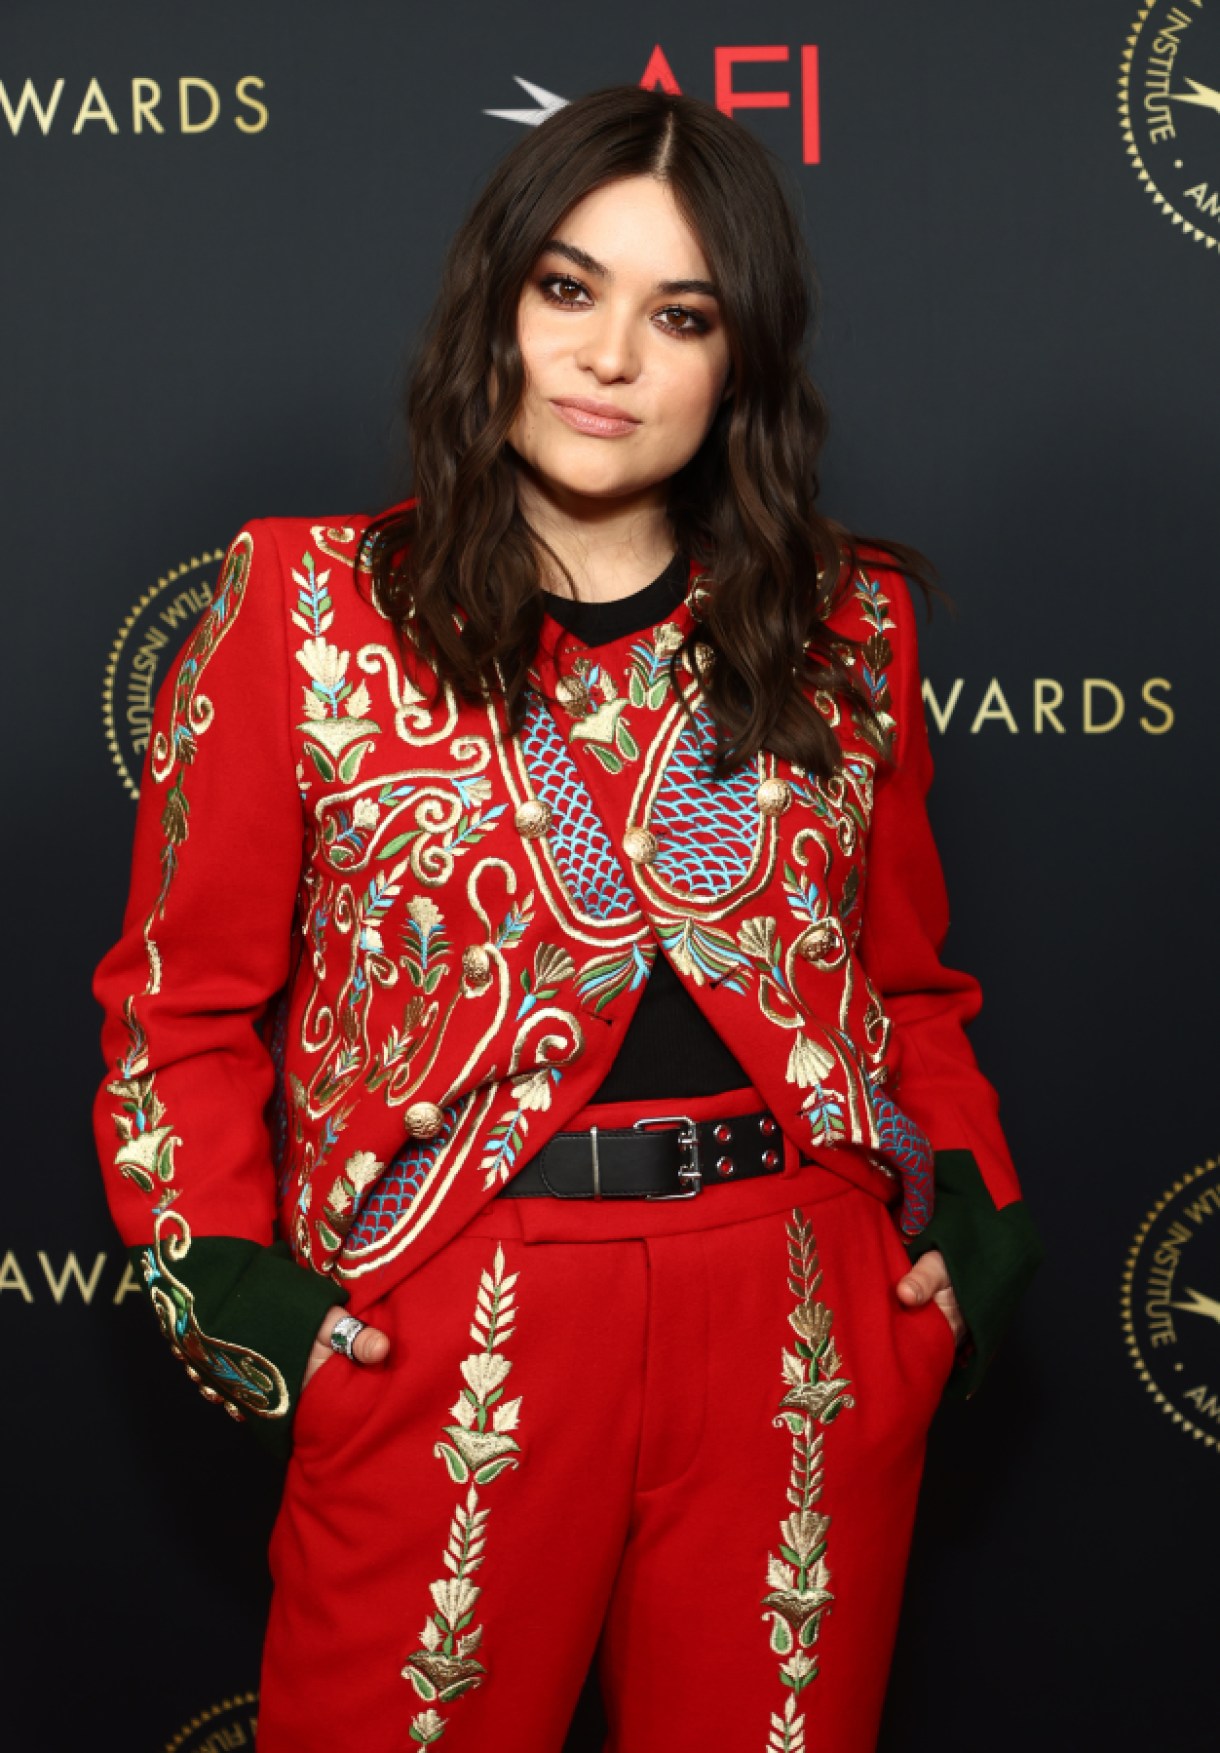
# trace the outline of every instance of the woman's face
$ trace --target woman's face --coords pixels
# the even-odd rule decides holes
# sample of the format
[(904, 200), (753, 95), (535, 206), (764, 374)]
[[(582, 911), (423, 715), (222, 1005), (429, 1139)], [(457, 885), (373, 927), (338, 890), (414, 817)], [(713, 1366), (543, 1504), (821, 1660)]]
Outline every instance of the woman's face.
[(728, 342), (706, 258), (666, 185), (650, 177), (633, 177), (604, 185), (570, 208), (534, 265), (519, 300), (518, 337), (526, 376), (522, 397), (508, 440), (554, 508), (577, 517), (618, 505), (664, 503), (666, 483), (699, 449), (724, 396), (729, 370)]

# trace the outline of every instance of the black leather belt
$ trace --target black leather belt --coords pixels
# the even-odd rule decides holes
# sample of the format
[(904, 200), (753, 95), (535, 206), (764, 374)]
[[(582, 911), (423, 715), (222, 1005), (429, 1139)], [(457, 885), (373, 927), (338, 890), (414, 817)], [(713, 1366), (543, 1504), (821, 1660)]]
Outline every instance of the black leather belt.
[(778, 1122), (769, 1112), (759, 1112), (730, 1118), (696, 1121), (683, 1114), (649, 1117), (622, 1128), (597, 1128), (556, 1134), (500, 1191), (499, 1198), (546, 1196), (567, 1199), (688, 1199), (708, 1187), (780, 1172), (784, 1162), (783, 1141)]

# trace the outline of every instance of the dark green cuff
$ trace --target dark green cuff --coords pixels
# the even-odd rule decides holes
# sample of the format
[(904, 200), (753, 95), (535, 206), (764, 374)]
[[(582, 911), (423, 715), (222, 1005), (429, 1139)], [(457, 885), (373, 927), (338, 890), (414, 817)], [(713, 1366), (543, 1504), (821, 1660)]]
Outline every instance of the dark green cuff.
[(941, 1250), (969, 1333), (945, 1392), (952, 1398), (968, 1398), (980, 1384), (1018, 1305), (1043, 1258), (1043, 1248), (1022, 1200), (997, 1208), (971, 1152), (966, 1149), (936, 1152), (934, 1173), (935, 1199), (933, 1216), (925, 1229), (905, 1244), (912, 1263), (931, 1249)]
[(295, 1264), (286, 1242), (267, 1245), (232, 1237), (191, 1237), (174, 1221), (172, 1208), (160, 1216), (153, 1245), (129, 1250), (143, 1277), (163, 1333), (206, 1399), (222, 1403), (234, 1418), (248, 1424), (262, 1445), (284, 1459), (290, 1451), (292, 1418), (313, 1341), (326, 1310), (348, 1301), (348, 1293), (328, 1278)]

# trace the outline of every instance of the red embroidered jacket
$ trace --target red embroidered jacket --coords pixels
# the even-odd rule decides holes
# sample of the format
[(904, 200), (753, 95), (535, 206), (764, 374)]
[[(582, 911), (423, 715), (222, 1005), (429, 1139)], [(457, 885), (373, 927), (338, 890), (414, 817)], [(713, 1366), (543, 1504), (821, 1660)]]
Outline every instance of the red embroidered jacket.
[(843, 748), (841, 771), (828, 782), (767, 754), (718, 782), (703, 759), (711, 735), (695, 672), (679, 672), (693, 724), (669, 679), (669, 657), (699, 614), (701, 579), (667, 622), (592, 651), (548, 619), (524, 733), (509, 737), (498, 701), (465, 705), (435, 690), (353, 572), (366, 519), (338, 526), (283, 519), (249, 525), (230, 548), (215, 594), (159, 698), (137, 823), (131, 893), (123, 935), (97, 972), (109, 1074), (98, 1098), (97, 1126), (114, 1218), (142, 1265), (163, 1329), (207, 1395), (283, 1430), (321, 1313), (354, 1286), (366, 1304), (442, 1246), (597, 1090), (659, 952), (669, 960), (800, 1150), (857, 1177), (900, 1175), (910, 1253), (942, 1247), (973, 1333), (975, 1379), (1039, 1255), (986, 1084), (962, 1031), (979, 1004), (976, 984), (938, 961), (948, 909), (923, 802), (930, 775), (911, 600), (899, 574), (865, 564), (835, 609), (831, 625), (860, 643), (854, 660), (890, 746), (809, 681)]

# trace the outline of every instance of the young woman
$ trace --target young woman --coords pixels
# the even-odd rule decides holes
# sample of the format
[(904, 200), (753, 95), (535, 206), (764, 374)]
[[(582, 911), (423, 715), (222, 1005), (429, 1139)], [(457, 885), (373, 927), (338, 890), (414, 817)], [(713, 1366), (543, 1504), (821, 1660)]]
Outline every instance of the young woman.
[(800, 239), (765, 153), (746, 131), (697, 101), (621, 88), (571, 103), (508, 154), (456, 238), (409, 402), (416, 499), (377, 519), (267, 519), (237, 536), (209, 607), (161, 698), (142, 796), (128, 923), (98, 975), (110, 1068), (97, 1114), (112, 1203), (168, 1338), (205, 1394), (291, 1456), (272, 1554), (275, 1585), (259, 1729), (264, 1753), (447, 1747), (533, 1753), (559, 1748), (595, 1651), (615, 1749), (869, 1749), (876, 1738), (928, 1422), (946, 1384), (974, 1386), (1038, 1257), (994, 1109), (963, 1034), (978, 989), (938, 961), (946, 902), (923, 803), (929, 776), (906, 553), (857, 543), (816, 508), (823, 409), (801, 363), (809, 304)]

